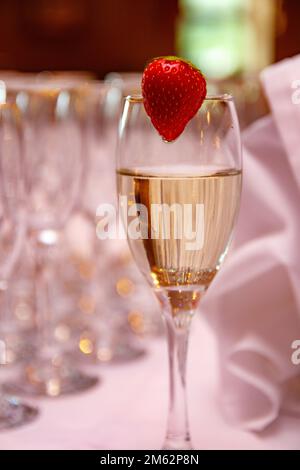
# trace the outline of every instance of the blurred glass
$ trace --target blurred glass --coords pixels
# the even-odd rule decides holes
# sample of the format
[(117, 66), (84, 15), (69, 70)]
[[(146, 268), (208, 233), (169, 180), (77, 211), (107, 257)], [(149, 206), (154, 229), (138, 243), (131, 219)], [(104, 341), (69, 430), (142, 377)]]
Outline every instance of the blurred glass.
[(221, 80), (210, 80), (208, 83), (208, 92), (211, 94), (222, 94), (226, 93), (234, 95), (235, 104), (237, 109), (241, 129), (244, 129), (258, 119), (269, 113), (269, 108), (263, 92), (259, 78), (259, 74), (255, 73), (249, 73), (239, 77), (233, 77)]
[(80, 191), (84, 174), (84, 130), (80, 88), (61, 87), (53, 83), (46, 85), (27, 82), (21, 89), (17, 86), (9, 86), (7, 90), (8, 99), (16, 103), (22, 117), (22, 143), (26, 189), (26, 202), (28, 217), (28, 234), (32, 249), (31, 253), (34, 258), (35, 297), (36, 305), (36, 322), (39, 334), (38, 350), (35, 358), (27, 362), (25, 369), (19, 379), (9, 386), (8, 390), (28, 394), (54, 396), (79, 391), (93, 386), (98, 380), (94, 377), (87, 376), (66, 358), (65, 350), (55, 336), (56, 314), (53, 301), (57, 293), (57, 263), (60, 257), (60, 242), (61, 234), (72, 213), (80, 203)]
[(114, 116), (118, 121), (120, 117), (123, 105), (123, 100), (127, 95), (134, 94), (141, 94), (141, 84), (142, 74), (138, 72), (111, 72), (105, 76), (105, 82), (109, 87), (109, 94), (108, 94), (106, 107), (109, 111), (111, 116)]
[(115, 170), (114, 153), (117, 131), (117, 117), (121, 108), (123, 91), (118, 89), (119, 85), (96, 81), (88, 84), (85, 89), (84, 103), (86, 146), (85, 159), (86, 163), (84, 179), (81, 192), (81, 205), (68, 222), (64, 234), (64, 251), (66, 261), (60, 275), (61, 284), (64, 290), (66, 314), (60, 321), (58, 327), (60, 332), (66, 333), (76, 344), (78, 356), (85, 363), (95, 364), (99, 363), (124, 362), (140, 357), (144, 354), (144, 342), (140, 339), (150, 334), (156, 334), (159, 330), (157, 317), (152, 314), (155, 310), (155, 301), (151, 298), (147, 308), (138, 300), (145, 291), (144, 284), (140, 274), (133, 264), (125, 240), (113, 243), (109, 240), (98, 240), (97, 233), (99, 218), (96, 210), (102, 202), (116, 205)]
[[(11, 339), (15, 332), (11, 328), (11, 320), (9, 315), (8, 300), (9, 286), (14, 269), (22, 251), (26, 230), (26, 214), (24, 206), (24, 191), (21, 156), (20, 125), (19, 115), (15, 107), (2, 104), (0, 108), (0, 300), (1, 304), (0, 327), (0, 366), (6, 365), (12, 359), (10, 355), (14, 353), (8, 346), (8, 339)], [(0, 430), (18, 426), (31, 421), (38, 415), (37, 409), (22, 403), (16, 399), (4, 397), (0, 392)]]

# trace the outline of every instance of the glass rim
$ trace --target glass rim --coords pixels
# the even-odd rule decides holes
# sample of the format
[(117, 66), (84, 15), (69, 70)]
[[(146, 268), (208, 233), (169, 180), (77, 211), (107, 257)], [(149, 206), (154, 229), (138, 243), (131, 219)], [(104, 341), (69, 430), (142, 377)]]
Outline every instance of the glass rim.
[[(232, 102), (234, 99), (232, 95), (230, 94), (224, 93), (226, 94), (207, 95), (204, 100), (204, 102), (209, 102), (213, 101), (222, 102)], [(133, 95), (128, 95), (124, 97), (124, 101), (135, 104), (139, 104), (143, 103), (144, 100), (142, 95), (140, 94), (131, 94)]]
[(77, 93), (83, 90), (85, 86), (84, 82), (80, 83), (79, 80), (76, 84), (71, 82), (56, 80), (58, 81), (53, 80), (53, 82), (36, 82), (38, 83), (30, 82), (5, 82), (6, 92), (9, 93), (18, 93), (23, 92), (29, 95), (52, 95), (54, 96), (62, 92)]

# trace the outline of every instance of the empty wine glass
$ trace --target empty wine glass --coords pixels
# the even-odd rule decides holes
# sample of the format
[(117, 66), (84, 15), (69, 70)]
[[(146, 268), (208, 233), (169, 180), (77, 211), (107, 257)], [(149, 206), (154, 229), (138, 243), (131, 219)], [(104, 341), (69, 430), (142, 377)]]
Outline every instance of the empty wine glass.
[[(10, 322), (6, 302), (10, 279), (16, 264), (21, 254), (26, 231), (26, 214), (24, 208), (24, 191), (21, 167), (21, 156), (19, 118), (16, 108), (2, 103), (0, 109), (0, 297), (3, 301), (0, 317), (0, 365), (6, 363), (6, 352), (5, 335), (7, 326)], [(0, 430), (18, 426), (34, 419), (38, 413), (37, 409), (21, 402), (17, 398), (3, 396), (0, 388)]]
[(61, 344), (57, 342), (54, 333), (56, 321), (52, 297), (57, 273), (56, 259), (59, 251), (58, 247), (62, 230), (80, 201), (80, 192), (84, 173), (85, 139), (80, 87), (59, 87), (56, 83), (33, 85), (28, 84), (22, 88), (16, 86), (8, 89), (8, 98), (16, 103), (21, 112), (22, 122), (24, 169), (26, 189), (26, 200), (28, 216), (28, 236), (31, 243), (35, 266), (37, 325), (39, 335), (37, 356), (33, 360), (28, 362), (21, 377), (10, 386), (9, 390), (28, 394), (54, 396), (75, 392), (89, 388), (97, 383), (98, 378), (84, 374), (72, 361), (67, 360), (67, 346), (63, 349)]
[[(86, 153), (87, 166), (84, 183), (82, 187), (80, 213), (81, 217), (80, 224), (82, 233), (90, 232), (90, 250), (85, 250), (85, 260), (74, 259), (80, 270), (84, 262), (89, 265), (93, 275), (89, 277), (86, 293), (81, 296), (80, 309), (77, 307), (78, 314), (76, 319), (73, 308), (64, 324), (73, 329), (77, 329), (79, 358), (85, 363), (95, 364), (106, 362), (124, 362), (136, 359), (144, 355), (144, 349), (137, 338), (129, 328), (128, 317), (128, 300), (118, 294), (118, 283), (129, 271), (131, 259), (127, 257), (125, 262), (124, 251), (126, 255), (128, 249), (126, 243), (121, 243), (117, 246), (109, 240), (98, 240), (96, 231), (98, 206), (102, 203), (114, 204), (116, 199), (114, 152), (117, 134), (116, 123), (116, 116), (112, 110), (112, 100), (115, 105), (112, 87), (102, 82), (92, 82), (85, 89), (84, 103), (85, 115), (85, 129), (87, 138)], [(88, 315), (82, 312), (87, 300), (88, 306), (93, 305), (93, 312)], [(121, 101), (119, 97), (117, 104), (120, 112)]]
[(123, 203), (121, 207), (124, 224), (130, 248), (137, 265), (152, 287), (161, 305), (166, 328), (169, 354), (170, 387), (169, 414), (164, 449), (190, 449), (191, 445), (186, 402), (186, 364), (188, 340), (191, 321), (200, 301), (216, 275), (227, 253), (238, 211), (242, 179), (240, 131), (234, 103), (230, 95), (208, 97), (178, 139), (169, 144), (163, 140), (153, 126), (145, 111), (142, 96), (130, 96), (126, 98), (119, 129), (119, 140), (117, 152), (118, 161), (117, 165), (118, 191)]

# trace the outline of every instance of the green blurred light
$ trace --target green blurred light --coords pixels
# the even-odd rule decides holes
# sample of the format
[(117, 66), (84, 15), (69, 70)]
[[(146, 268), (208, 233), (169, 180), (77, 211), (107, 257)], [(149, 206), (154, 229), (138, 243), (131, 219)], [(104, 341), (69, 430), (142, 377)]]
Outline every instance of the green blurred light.
[(245, 50), (249, 27), (246, 13), (248, 5), (248, 0), (182, 0), (180, 1), (182, 15), (177, 27), (177, 41), (179, 54), (187, 58), (197, 65), (208, 77), (215, 78), (224, 78), (242, 71), (245, 66)]

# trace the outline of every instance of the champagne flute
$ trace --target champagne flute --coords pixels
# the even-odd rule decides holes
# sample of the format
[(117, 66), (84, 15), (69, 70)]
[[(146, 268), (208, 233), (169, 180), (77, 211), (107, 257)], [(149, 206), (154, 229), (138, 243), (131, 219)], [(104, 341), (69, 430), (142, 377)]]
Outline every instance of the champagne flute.
[(44, 395), (53, 397), (85, 390), (95, 385), (98, 381), (97, 377), (87, 375), (77, 368), (75, 361), (69, 360), (68, 345), (63, 349), (55, 337), (56, 318), (53, 299), (57, 274), (58, 247), (62, 231), (74, 210), (80, 205), (80, 191), (85, 168), (84, 163), (85, 137), (80, 87), (71, 87), (56, 83), (24, 84), (18, 83), (8, 88), (8, 99), (18, 105), (22, 119), (24, 169), (26, 189), (26, 201), (28, 216), (28, 237), (31, 244), (35, 265), (37, 324), (39, 335), (37, 356), (28, 362), (23, 373), (18, 380), (7, 386), (7, 390), (17, 393), (24, 393), (30, 395)]
[[(1, 300), (4, 299), (0, 317), (0, 365), (6, 364), (6, 342), (5, 333), (9, 321), (6, 301), (11, 277), (22, 251), (26, 230), (26, 214), (24, 208), (24, 191), (22, 173), (19, 119), (16, 107), (1, 103), (0, 108), (0, 292)], [(15, 398), (2, 395), (0, 390), (0, 430), (15, 427), (31, 421), (38, 415), (37, 409), (21, 402)]]
[[(66, 319), (66, 323), (73, 331), (77, 328), (77, 334), (80, 338), (78, 351), (79, 357), (83, 364), (98, 364), (115, 362), (122, 363), (139, 358), (144, 355), (144, 350), (138, 342), (136, 337), (129, 328), (127, 311), (128, 301), (118, 295), (118, 281), (126, 276), (128, 266), (124, 259), (124, 247), (127, 254), (128, 247), (126, 243), (117, 244), (108, 240), (99, 240), (96, 235), (97, 213), (98, 205), (104, 202), (113, 204), (116, 198), (115, 183), (115, 165), (113, 155), (115, 146), (116, 132), (116, 123), (115, 106), (121, 112), (122, 100), (114, 95), (114, 88), (102, 81), (94, 81), (85, 87), (84, 107), (87, 141), (85, 158), (88, 162), (84, 186), (82, 184), (80, 212), (82, 227), (85, 223), (86, 230), (91, 229), (93, 234), (89, 239), (90, 258), (89, 262), (93, 272), (90, 282), (88, 298), (93, 305), (93, 314), (82, 314), (82, 310), (78, 309), (77, 319), (72, 307), (72, 313)], [(82, 344), (88, 344), (89, 348), (81, 348)], [(98, 288), (100, 282), (103, 289)], [(110, 315), (113, 310), (115, 315)]]
[(117, 154), (117, 176), (120, 207), (129, 245), (137, 265), (152, 287), (161, 305), (167, 334), (169, 359), (169, 414), (164, 449), (192, 449), (189, 429), (186, 399), (186, 364), (189, 332), (192, 318), (201, 300), (217, 273), (227, 253), (238, 212), (242, 178), (241, 147), (239, 125), (234, 103), (230, 95), (207, 97), (199, 111), (188, 124), (180, 137), (171, 143), (164, 142), (152, 125), (145, 111), (142, 96), (128, 96), (125, 100), (123, 114), (120, 121)]

